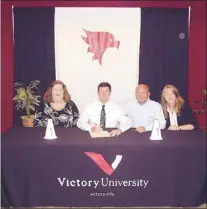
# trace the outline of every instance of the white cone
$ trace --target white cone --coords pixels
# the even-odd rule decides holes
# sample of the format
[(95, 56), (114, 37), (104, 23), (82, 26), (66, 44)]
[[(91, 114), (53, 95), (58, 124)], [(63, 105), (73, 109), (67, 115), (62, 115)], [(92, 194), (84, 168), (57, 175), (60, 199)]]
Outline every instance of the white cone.
[(52, 119), (48, 119), (48, 121), (45, 135), (44, 139), (52, 140), (57, 138), (55, 131), (53, 121), (52, 123)]
[(163, 139), (161, 135), (160, 124), (159, 126), (159, 121), (156, 119), (154, 122), (152, 132), (150, 138), (150, 140), (162, 140)]

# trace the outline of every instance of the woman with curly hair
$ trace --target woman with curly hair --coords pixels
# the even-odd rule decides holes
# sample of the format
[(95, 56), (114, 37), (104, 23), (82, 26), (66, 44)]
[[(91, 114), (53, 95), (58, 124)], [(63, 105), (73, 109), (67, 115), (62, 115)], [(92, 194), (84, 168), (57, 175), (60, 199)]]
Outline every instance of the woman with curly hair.
[(53, 121), (54, 126), (59, 127), (66, 127), (64, 128), (73, 127), (77, 127), (77, 121), (79, 117), (79, 111), (75, 103), (71, 100), (71, 96), (68, 92), (66, 85), (61, 81), (57, 80), (54, 80), (47, 89), (44, 95), (43, 100), (44, 100), (39, 107), (35, 115), (35, 119), (34, 126), (37, 127), (46, 127), (48, 119), (52, 119)]

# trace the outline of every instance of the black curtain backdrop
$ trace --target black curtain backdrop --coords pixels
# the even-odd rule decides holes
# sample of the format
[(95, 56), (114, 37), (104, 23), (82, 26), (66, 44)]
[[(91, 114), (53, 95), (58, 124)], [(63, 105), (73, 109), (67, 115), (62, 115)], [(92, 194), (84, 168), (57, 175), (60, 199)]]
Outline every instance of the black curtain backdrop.
[[(42, 97), (45, 91), (48, 86), (55, 78), (54, 36), (54, 18), (55, 8), (13, 8), (14, 22), (14, 82), (23, 82), (26, 84), (33, 80), (40, 80), (40, 87), (39, 92)], [(15, 110), (14, 113), (14, 125), (20, 125), (20, 116), (26, 114), (23, 112), (19, 112)]]
[[(149, 85), (151, 90), (151, 99), (160, 102), (160, 94), (165, 84), (174, 84), (179, 90), (186, 101), (188, 97), (188, 9), (151, 8), (141, 8), (141, 24), (139, 70), (139, 83), (145, 83)], [(14, 41), (15, 63), (14, 82), (22, 81), (28, 83), (32, 80), (41, 80), (40, 93), (42, 96), (48, 86), (55, 78), (54, 31), (54, 20), (55, 8), (14, 8)], [(14, 110), (14, 125), (20, 125), (20, 116), (25, 113)]]
[(173, 84), (179, 89), (180, 93), (186, 101), (188, 98), (188, 26), (188, 9), (180, 9), (158, 8), (141, 8), (141, 23), (140, 46), (139, 73), (139, 83), (144, 83), (149, 85), (151, 92), (151, 99), (160, 102), (160, 98), (161, 92), (163, 88), (166, 84)]

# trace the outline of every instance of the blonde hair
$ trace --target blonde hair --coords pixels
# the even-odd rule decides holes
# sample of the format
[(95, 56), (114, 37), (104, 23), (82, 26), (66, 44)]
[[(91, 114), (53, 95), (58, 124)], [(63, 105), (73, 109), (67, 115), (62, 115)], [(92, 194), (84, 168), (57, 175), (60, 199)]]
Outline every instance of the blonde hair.
[(46, 101), (50, 103), (53, 102), (52, 93), (52, 89), (54, 86), (54, 85), (58, 84), (62, 85), (64, 93), (63, 99), (66, 103), (67, 102), (71, 101), (71, 97), (68, 91), (66, 86), (63, 82), (59, 80), (56, 80), (52, 82), (47, 89), (45, 93), (43, 98), (45, 102)]
[(173, 92), (176, 98), (174, 109), (175, 112), (179, 115), (180, 115), (181, 108), (183, 107), (185, 101), (184, 100), (180, 95), (179, 91), (178, 90), (175, 86), (171, 85), (167, 84), (169, 85), (166, 85), (163, 89), (161, 96), (161, 106), (162, 106), (165, 118), (168, 118), (167, 107), (167, 102), (165, 98), (165, 94), (167, 89), (172, 89)]

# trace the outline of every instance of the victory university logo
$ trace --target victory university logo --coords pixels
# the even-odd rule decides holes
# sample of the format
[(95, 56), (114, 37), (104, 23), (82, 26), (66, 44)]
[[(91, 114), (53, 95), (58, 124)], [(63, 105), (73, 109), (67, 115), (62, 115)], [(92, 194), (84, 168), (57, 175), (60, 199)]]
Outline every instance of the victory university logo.
[(102, 57), (105, 52), (108, 48), (117, 48), (118, 50), (120, 43), (120, 41), (115, 40), (115, 39), (114, 35), (108, 32), (94, 32), (83, 29), (85, 32), (87, 36), (85, 37), (81, 35), (82, 39), (88, 44), (88, 54), (90, 51), (93, 55), (92, 60), (98, 60), (100, 64), (101, 66), (102, 64)]
[(112, 174), (116, 169), (120, 163), (122, 159), (122, 155), (116, 155), (116, 157), (112, 164), (110, 165), (107, 163), (102, 154), (97, 153), (93, 152), (84, 152), (88, 157), (92, 159), (103, 172), (109, 175), (113, 175)]

